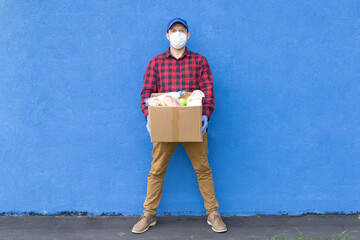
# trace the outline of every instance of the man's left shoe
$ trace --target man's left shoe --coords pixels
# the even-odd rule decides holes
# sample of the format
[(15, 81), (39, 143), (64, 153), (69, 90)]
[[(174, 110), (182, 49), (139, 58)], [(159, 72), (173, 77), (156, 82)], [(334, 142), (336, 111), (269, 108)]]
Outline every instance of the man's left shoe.
[(212, 211), (207, 217), (207, 222), (211, 227), (212, 225), (212, 230), (216, 232), (226, 232), (227, 230), (227, 228), (220, 215), (217, 211)]

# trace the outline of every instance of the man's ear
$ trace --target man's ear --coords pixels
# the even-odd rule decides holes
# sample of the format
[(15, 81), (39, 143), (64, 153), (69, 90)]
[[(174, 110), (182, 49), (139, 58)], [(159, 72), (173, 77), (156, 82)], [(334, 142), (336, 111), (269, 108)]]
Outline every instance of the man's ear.
[(187, 41), (190, 37), (190, 33), (189, 31), (187, 35), (189, 35), (187, 37)]
[(170, 39), (168, 32), (167, 34), (166, 32), (166, 37), (169, 41)]

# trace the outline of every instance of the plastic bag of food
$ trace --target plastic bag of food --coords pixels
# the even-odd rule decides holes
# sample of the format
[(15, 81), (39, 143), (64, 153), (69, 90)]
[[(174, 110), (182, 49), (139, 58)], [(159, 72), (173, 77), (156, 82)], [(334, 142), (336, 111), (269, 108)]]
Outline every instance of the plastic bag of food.
[[(171, 95), (176, 96), (175, 94), (171, 93), (167, 93), (156, 97), (151, 97), (144, 100), (145, 104), (148, 106), (178, 106), (180, 105), (177, 99), (176, 98), (171, 96)], [(177, 94), (179, 95), (178, 92)]]
[(188, 98), (190, 99), (194, 99), (201, 98), (205, 97), (204, 93), (200, 90), (194, 90)]
[(205, 97), (204, 93), (200, 90), (194, 90), (192, 93), (184, 91), (174, 92), (169, 92), (156, 97), (151, 97), (145, 100), (144, 102), (145, 102), (147, 106), (201, 106), (202, 104), (202, 98)]
[(186, 106), (202, 106), (202, 98), (205, 97), (204, 93), (200, 90), (195, 90), (190, 94), (188, 95), (186, 101), (187, 99)]
[(165, 106), (165, 103), (161, 101), (156, 97), (151, 97), (146, 99), (145, 98), (144, 102), (146, 105), (147, 106)]
[(189, 102), (188, 102), (186, 106), (202, 106), (202, 98), (194, 98)]
[(169, 95), (165, 96), (164, 95), (163, 102), (165, 102), (166, 106), (178, 106), (180, 105), (178, 101), (176, 99)]

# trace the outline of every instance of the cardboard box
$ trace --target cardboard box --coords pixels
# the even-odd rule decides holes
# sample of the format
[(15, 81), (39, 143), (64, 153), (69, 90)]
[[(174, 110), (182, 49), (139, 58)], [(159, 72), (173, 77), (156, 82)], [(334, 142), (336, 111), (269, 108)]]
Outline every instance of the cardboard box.
[[(202, 127), (202, 106), (148, 106), (149, 116), (149, 121), (151, 137), (151, 142), (203, 142)], [(152, 93), (150, 97), (155, 97), (165, 93)]]

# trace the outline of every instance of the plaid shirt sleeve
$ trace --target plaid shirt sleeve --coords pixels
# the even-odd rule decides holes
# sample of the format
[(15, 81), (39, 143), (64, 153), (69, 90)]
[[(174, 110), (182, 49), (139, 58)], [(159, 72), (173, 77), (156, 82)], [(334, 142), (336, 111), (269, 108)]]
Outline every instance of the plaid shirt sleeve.
[(146, 69), (144, 76), (143, 83), (143, 87), (141, 93), (141, 109), (145, 116), (145, 120), (148, 115), (148, 105), (147, 107), (144, 101), (144, 100), (150, 97), (151, 93), (158, 92), (157, 85), (158, 76), (157, 72), (155, 68), (155, 62), (153, 58), (149, 63)]
[(203, 100), (202, 114), (207, 116), (209, 121), (211, 115), (214, 110), (215, 104), (215, 98), (213, 86), (213, 82), (212, 73), (208, 62), (206, 58), (204, 56), (203, 59), (201, 66), (202, 71), (201, 72), (201, 78), (199, 83), (200, 89), (205, 94), (205, 98)]

